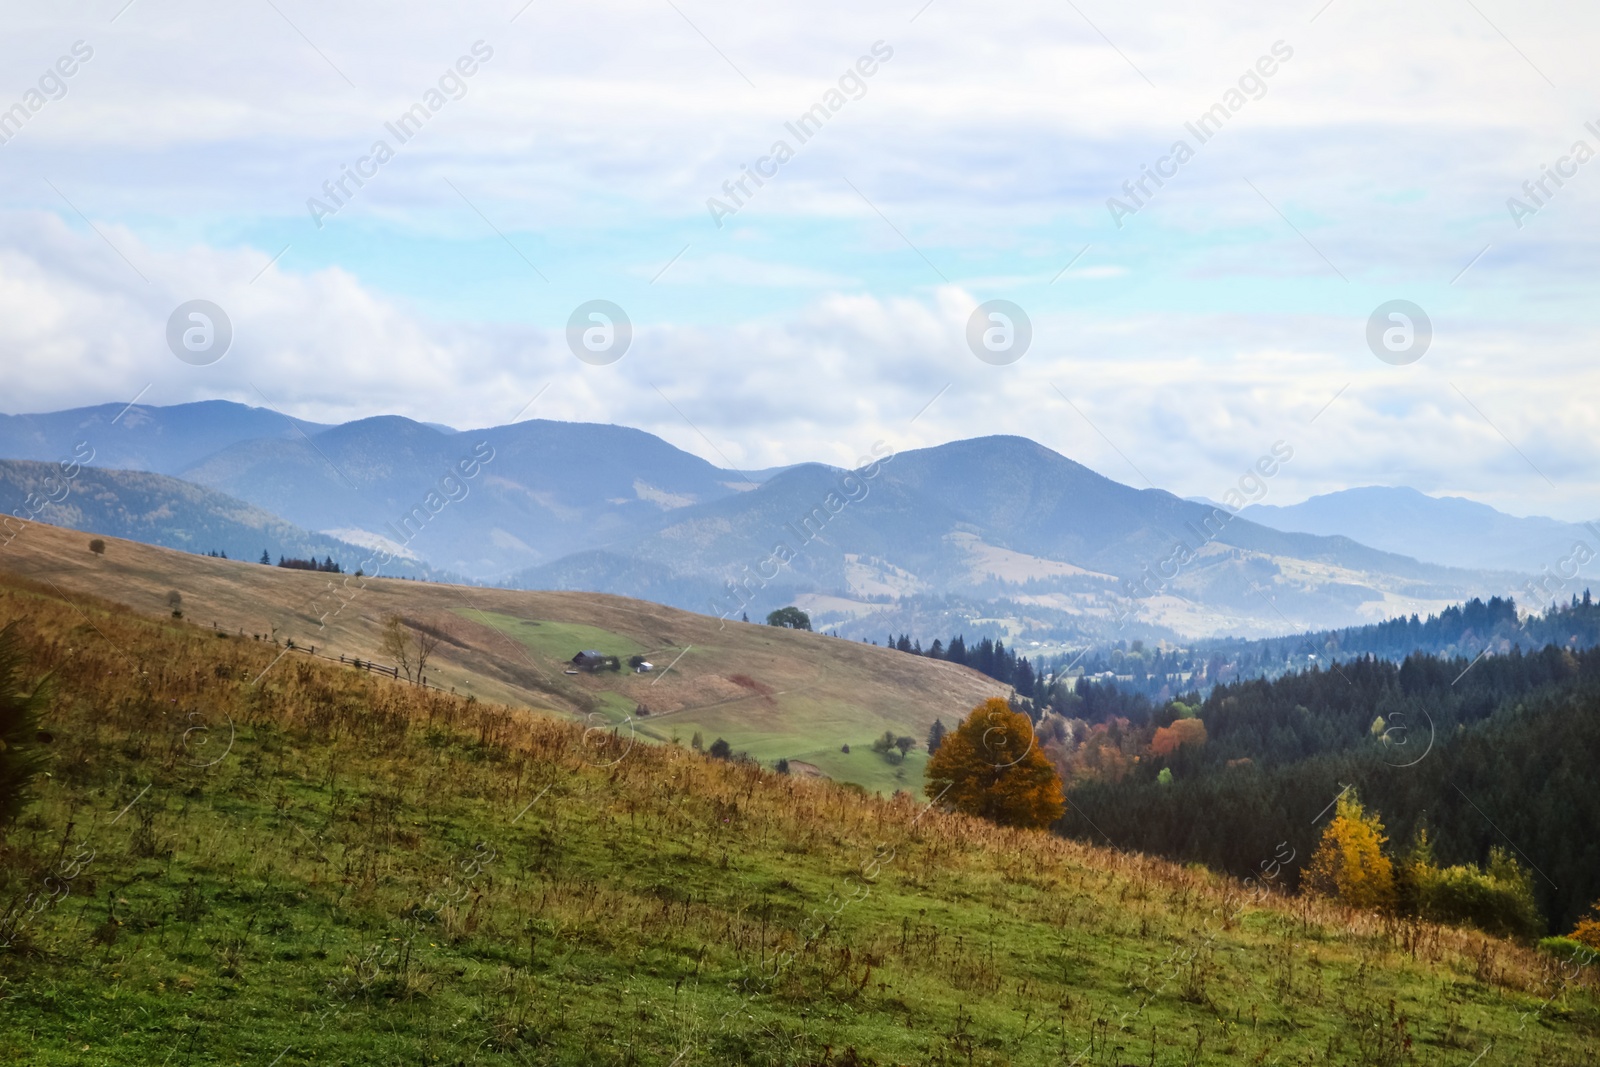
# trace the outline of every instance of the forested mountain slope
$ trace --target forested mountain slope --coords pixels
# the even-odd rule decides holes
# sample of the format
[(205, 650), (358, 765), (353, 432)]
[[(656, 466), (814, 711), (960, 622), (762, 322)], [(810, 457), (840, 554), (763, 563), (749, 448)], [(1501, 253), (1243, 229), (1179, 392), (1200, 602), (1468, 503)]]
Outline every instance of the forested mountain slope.
[[(1196, 707), (1122, 704), (1060, 732), (1048, 719), (1042, 728), (1072, 783), (1066, 829), (1074, 835), (1243, 872), (1255, 864), (1252, 835), (1265, 832), (1308, 856), (1317, 841), (1314, 819), (1347, 786), (1381, 814), (1397, 852), (1425, 825), (1439, 863), (1483, 865), (1494, 847), (1511, 850), (1535, 873), (1534, 891), (1552, 933), (1565, 932), (1600, 894), (1600, 793), (1593, 788), (1593, 761), (1600, 748), (1600, 648), (1576, 652), (1547, 645), (1543, 650), (1469, 658), (1410, 657), (1400, 664), (1366, 658), (1281, 676), (1218, 686)], [(1190, 712), (1201, 725), (1190, 740), (1162, 754), (1156, 734)]]

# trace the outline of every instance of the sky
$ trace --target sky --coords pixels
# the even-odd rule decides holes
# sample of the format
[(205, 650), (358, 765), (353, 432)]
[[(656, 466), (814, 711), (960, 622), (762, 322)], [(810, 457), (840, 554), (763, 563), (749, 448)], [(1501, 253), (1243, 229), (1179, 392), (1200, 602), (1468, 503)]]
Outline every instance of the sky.
[[(703, 0), (342, 4), (257, 0), (220, 5), (161, 0), (25, 5), (11, 1), (0, 16), (0, 410), (13, 413), (95, 404), (230, 399), (326, 422), (393, 413), (464, 428), (542, 417), (635, 425), (722, 466), (751, 469), (807, 460), (849, 464), (880, 440), (899, 450), (987, 434), (1020, 433), (1126, 484), (1218, 499), (1280, 441), (1294, 453), (1271, 483), (1268, 504), (1373, 483), (1472, 497), (1514, 513), (1592, 520), (1600, 481), (1600, 373), (1594, 324), (1600, 173), (1600, 75), (1591, 59), (1600, 10), (1574, 3), (1438, 0), (1402, 6), (1352, 0), (1298, 4), (961, 2), (716, 4)], [(192, 300), (219, 307), (232, 336), (221, 358), (176, 356)], [(568, 324), (592, 300), (622, 308), (629, 329), (596, 318)], [(1002, 300), (1027, 319), (989, 317)]]

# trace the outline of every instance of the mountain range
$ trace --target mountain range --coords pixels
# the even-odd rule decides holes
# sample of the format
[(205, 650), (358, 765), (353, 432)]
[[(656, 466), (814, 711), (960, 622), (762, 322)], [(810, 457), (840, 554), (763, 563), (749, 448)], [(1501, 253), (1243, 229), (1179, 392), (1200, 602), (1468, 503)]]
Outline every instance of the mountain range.
[[(35, 521), (200, 554), (219, 553), (231, 559), (256, 562), (264, 551), (271, 559), (333, 559), (352, 572), (374, 557), (372, 552), (359, 545), (302, 529), (261, 508), (178, 478), (139, 471), (123, 471), (31, 461), (0, 460), (0, 553)], [(429, 578), (449, 577), (419, 559), (403, 559), (384, 569), (391, 576)]]
[[(201, 552), (224, 537), (258, 538), (272, 520), (277, 540), (346, 561), (380, 546), (417, 568), (517, 587), (615, 592), (732, 618), (798, 602), (822, 624), (848, 636), (875, 636), (894, 626), (931, 635), (963, 628), (1047, 643), (1096, 637), (1282, 633), (1433, 611), (1471, 596), (1509, 592), (1580, 527), (1545, 519), (1519, 519), (1472, 502), (1396, 489), (1353, 489), (1288, 507), (1247, 507), (1237, 513), (1154, 489), (1134, 490), (1022, 437), (986, 437), (877, 457), (855, 472), (813, 463), (749, 473), (724, 470), (642, 431), (617, 426), (534, 420), (466, 432), (387, 415), (329, 427), (225, 401), (169, 407), (107, 406), (46, 414), (0, 417), (0, 454), (15, 460), (58, 460), (88, 446), (94, 455), (95, 472), (97, 505), (42, 519)], [(11, 463), (11, 483), (43, 475)], [(154, 474), (180, 480), (190, 488), (147, 480)], [(109, 503), (120, 494), (136, 502), (120, 511)]]
[(0, 415), (0, 458), (59, 462), (85, 446), (93, 451), (96, 466), (175, 475), (225, 447), (243, 441), (303, 437), (329, 429), (327, 425), (289, 418), (273, 411), (225, 401), (207, 401), (165, 407), (111, 404), (37, 414)]
[(1378, 549), (1412, 555), (1455, 567), (1540, 573), (1547, 566), (1553, 569), (1581, 540), (1600, 555), (1600, 531), (1592, 524), (1570, 523), (1548, 518), (1511, 516), (1484, 504), (1459, 497), (1433, 497), (1406, 487), (1362, 487), (1321, 495), (1291, 506), (1251, 505), (1241, 510), (1242, 516), (1273, 529), (1316, 534), (1342, 534)]
[(1481, 590), (1505, 588), (1510, 576), (1453, 569), (1373, 549), (1344, 537), (1280, 532), (1159, 490), (1131, 489), (1026, 439), (1002, 435), (905, 452), (852, 473), (813, 464), (787, 470), (750, 492), (682, 508), (638, 535), (519, 573), (510, 582), (521, 587), (601, 589), (723, 613), (761, 612), (793, 601), (848, 632), (875, 635), (911, 607), (925, 616), (953, 597), (972, 606), (967, 617), (981, 620), (996, 601), (1007, 601), (1007, 629), (1013, 638), (1104, 634), (1122, 620), (1181, 633), (1283, 633), (1316, 618), (1378, 619), (1415, 609), (1426, 613)]

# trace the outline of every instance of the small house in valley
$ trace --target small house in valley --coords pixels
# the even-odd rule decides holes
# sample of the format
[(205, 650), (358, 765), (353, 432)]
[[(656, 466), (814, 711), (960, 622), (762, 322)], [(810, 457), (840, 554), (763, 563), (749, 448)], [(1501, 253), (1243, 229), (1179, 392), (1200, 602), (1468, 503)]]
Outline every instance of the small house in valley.
[(620, 670), (620, 663), (617, 657), (606, 655), (597, 650), (581, 650), (569, 661), (571, 666), (580, 670), (593, 671), (608, 669), (613, 670)]

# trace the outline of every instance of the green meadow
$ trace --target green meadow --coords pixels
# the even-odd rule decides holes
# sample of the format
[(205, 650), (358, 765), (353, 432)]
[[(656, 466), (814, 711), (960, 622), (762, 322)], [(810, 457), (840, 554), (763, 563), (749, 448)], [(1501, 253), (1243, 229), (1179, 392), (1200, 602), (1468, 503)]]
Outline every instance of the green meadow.
[(935, 811), (909, 797), (884, 797), (708, 758), (679, 746), (403, 685), (306, 658), (278, 662), (271, 642), (226, 637), (82, 598), (70, 609), (47, 586), (0, 584), (0, 621), (20, 619), (33, 679), (50, 673), (51, 773), (0, 848), (0, 900), (8, 902), (0, 962), (0, 1060), (50, 1065), (681, 1064), (1596, 1064), (1600, 1039), (1594, 975), (1510, 942), (1447, 927), (1401, 925), (1191, 868)]

